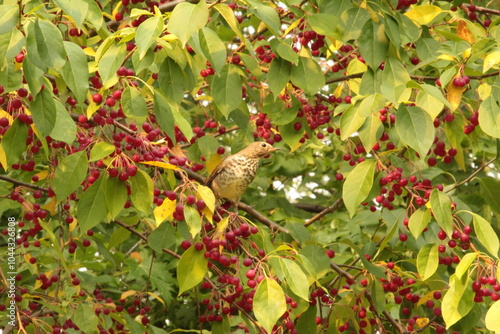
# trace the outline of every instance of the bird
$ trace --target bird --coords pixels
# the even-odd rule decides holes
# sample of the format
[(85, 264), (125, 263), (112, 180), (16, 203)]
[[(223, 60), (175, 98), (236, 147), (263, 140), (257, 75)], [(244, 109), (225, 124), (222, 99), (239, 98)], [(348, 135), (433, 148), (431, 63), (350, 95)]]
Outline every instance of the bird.
[(214, 169), (204, 184), (211, 188), (217, 199), (225, 199), (234, 204), (236, 213), (241, 197), (255, 177), (258, 166), (259, 160), (265, 156), (279, 149), (266, 142), (254, 142), (235, 154), (229, 156), (222, 160), (220, 164)]

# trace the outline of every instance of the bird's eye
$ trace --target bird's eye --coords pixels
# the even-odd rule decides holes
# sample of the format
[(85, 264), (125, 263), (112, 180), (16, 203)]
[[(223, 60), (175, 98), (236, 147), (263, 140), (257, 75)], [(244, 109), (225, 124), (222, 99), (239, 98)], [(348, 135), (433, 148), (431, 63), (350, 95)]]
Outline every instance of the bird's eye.
[(267, 143), (261, 143), (261, 147), (266, 147), (267, 145)]

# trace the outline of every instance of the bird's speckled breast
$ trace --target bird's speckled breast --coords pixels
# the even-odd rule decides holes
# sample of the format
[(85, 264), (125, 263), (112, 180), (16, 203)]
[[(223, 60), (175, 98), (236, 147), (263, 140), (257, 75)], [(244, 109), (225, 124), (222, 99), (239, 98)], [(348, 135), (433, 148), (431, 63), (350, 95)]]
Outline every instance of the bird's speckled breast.
[(245, 191), (247, 187), (253, 180), (256, 174), (259, 159), (253, 159), (236, 155), (231, 157), (224, 162), (225, 163), (224, 167), (214, 180), (218, 183), (219, 192), (220, 192), (219, 196), (228, 199), (239, 198)]

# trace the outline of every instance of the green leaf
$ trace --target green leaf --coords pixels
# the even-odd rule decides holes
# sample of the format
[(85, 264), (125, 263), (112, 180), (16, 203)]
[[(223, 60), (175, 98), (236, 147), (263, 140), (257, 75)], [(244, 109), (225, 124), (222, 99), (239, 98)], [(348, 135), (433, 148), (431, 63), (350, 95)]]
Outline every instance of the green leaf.
[(386, 99), (380, 94), (376, 93), (365, 97), (361, 102), (359, 106), (360, 111), (359, 112), (361, 116), (366, 117), (367, 117), (379, 111), (384, 108), (386, 103)]
[(293, 121), (287, 124), (281, 125), (280, 124), (279, 130), (280, 128), (280, 134), (285, 142), (291, 149), (295, 149), (298, 144), (304, 133), (303, 129), (299, 131), (295, 130), (294, 125), (295, 121)]
[[(131, 232), (123, 227), (118, 227), (120, 228), (115, 229), (109, 238), (109, 243), (108, 241), (107, 248), (110, 250), (115, 247), (120, 245), (124, 242), (129, 239)], [(107, 180), (109, 181), (111, 178)]]
[(300, 267), (295, 261), (284, 258), (279, 260), (283, 262), (283, 269), (285, 278), (292, 291), (298, 296), (307, 301), (309, 301), (309, 286), (307, 277), (303, 271)]
[(88, 163), (86, 151), (80, 151), (67, 156), (60, 160), (53, 177), (52, 184), (52, 188), (56, 195), (58, 202), (65, 200), (68, 196), (78, 188), (85, 179), (87, 175)]
[(371, 115), (366, 118), (365, 122), (359, 130), (359, 137), (361, 141), (363, 146), (367, 152), (370, 152), (374, 146), (378, 141), (382, 134), (384, 129), (383, 125), (379, 117), (375, 115)]
[(108, 212), (108, 216), (109, 220), (114, 220), (123, 209), (127, 199), (127, 188), (125, 183), (121, 181), (117, 178), (110, 178), (112, 177), (106, 179), (105, 189), (106, 191), (106, 201)]
[(478, 178), (480, 185), (480, 190), (481, 196), (486, 202), (490, 207), (491, 209), (497, 213), (500, 213), (500, 182), (493, 178), (489, 177)]
[(21, 70), (16, 70), (13, 62), (9, 62), (7, 66), (0, 72), (0, 83), (4, 88), (4, 90), (8, 92), (16, 90), (22, 86), (22, 82), (23, 78)]
[(256, 290), (253, 301), (253, 311), (257, 320), (268, 332), (271, 332), (272, 328), (287, 309), (284, 292), (277, 282), (270, 278), (267, 277), (260, 282)]
[(439, 225), (448, 236), (451, 236), (453, 231), (453, 222), (451, 206), (451, 199), (445, 194), (437, 189), (434, 189), (431, 193), (430, 198), (430, 202), (432, 210), (433, 215)]
[(14, 4), (2, 4), (0, 7), (0, 34), (4, 34), (14, 30), (18, 22), (19, 15), (18, 12), (19, 7)]
[(250, 72), (255, 78), (260, 79), (262, 76), (262, 71), (259, 63), (255, 57), (242, 53), (238, 53), (243, 63)]
[(447, 327), (448, 328), (457, 322), (468, 314), (474, 305), (473, 297), (474, 299), (474, 294), (467, 275), (465, 275), (461, 278), (458, 278), (454, 273), (450, 278), (449, 285), (450, 287), (443, 298), (441, 306), (442, 311), (442, 315)]
[(424, 281), (431, 277), (436, 271), (438, 267), (439, 263), (438, 246), (435, 244), (426, 244), (420, 250), (417, 256), (417, 266), (418, 272)]
[(1, 144), (4, 151), (5, 151), (7, 162), (9, 166), (16, 163), (20, 160), (21, 156), (26, 149), (25, 143), (28, 137), (28, 132), (27, 128), (25, 124), (20, 122), (17, 117), (2, 138)]
[(380, 280), (375, 279), (371, 282), (370, 287), (371, 295), (374, 302), (375, 309), (379, 312), (379, 313), (384, 311), (385, 309), (386, 303), (386, 299), (384, 289)]
[(269, 70), (267, 77), (269, 88), (273, 94), (275, 100), (280, 94), (290, 79), (291, 71), (292, 67), (290, 63), (280, 58), (274, 58), (270, 65)]
[(128, 178), (131, 186), (131, 200), (135, 208), (145, 213), (149, 213), (151, 210), (151, 205), (153, 201), (154, 195), (153, 193), (154, 189), (152, 180), (150, 176), (145, 172), (138, 168), (137, 173), (134, 177)]
[(350, 105), (343, 113), (340, 120), (341, 140), (345, 140), (360, 129), (363, 124), (365, 123), (366, 117), (363, 117), (360, 115), (361, 111), (357, 102), (356, 104)]
[(200, 30), (198, 35), (201, 48), (206, 57), (214, 69), (217, 76), (222, 69), (222, 68), (226, 63), (227, 52), (226, 51), (226, 45), (222, 41), (218, 35), (212, 30), (206, 27), (205, 27)]
[(208, 271), (207, 265), (208, 261), (204, 256), (204, 251), (197, 251), (193, 245), (183, 253), (179, 262), (177, 266), (177, 279), (179, 283), (179, 295), (188, 290), (196, 286), (201, 282)]
[(491, 224), (482, 217), (476, 214), (472, 213), (473, 217), (473, 223), (475, 232), (478, 239), (483, 246), (496, 258), (498, 258), (499, 244), (499, 239), (497, 234), (493, 228), (492, 228)]
[(59, 29), (50, 21), (40, 19), (36, 19), (35, 21), (28, 24), (27, 30), (28, 34), (26, 47), (34, 64), (41, 69), (44, 70), (48, 67), (58, 70), (66, 64), (66, 52), (64, 48), (62, 35)]
[(122, 106), (124, 114), (128, 117), (132, 117), (139, 123), (144, 122), (148, 115), (147, 105), (144, 97), (135, 86), (128, 85), (122, 92)]
[(375, 167), (375, 160), (365, 160), (359, 164), (350, 172), (345, 181), (342, 192), (345, 205), (349, 213), (349, 216), (352, 218), (361, 202), (365, 200), (371, 190), (373, 183)]
[(468, 253), (464, 255), (458, 264), (455, 270), (455, 275), (460, 279), (469, 269), (471, 265), (478, 256), (479, 254), (478, 252), (474, 252), (472, 253)]
[(184, 46), (192, 35), (206, 25), (209, 15), (209, 10), (204, 0), (202, 0), (196, 5), (186, 2), (179, 3), (174, 9), (172, 13), (167, 27), (168, 31), (178, 37), (182, 44)]
[(89, 88), (89, 81), (87, 80), (89, 72), (88, 70), (87, 57), (81, 48), (81, 47), (73, 43), (65, 41), (64, 45), (68, 58), (68, 60), (62, 68), (61, 74), (66, 84), (71, 90), (75, 96), (76, 100), (80, 103), (85, 102), (87, 92)]
[(148, 244), (155, 252), (161, 253), (163, 248), (170, 248), (175, 245), (176, 239), (176, 232), (174, 226), (170, 223), (166, 222), (163, 223), (149, 235), (148, 240)]
[(382, 72), (382, 79), (380, 89), (385, 98), (390, 101), (394, 104), (398, 104), (401, 97), (404, 92), (405, 92), (407, 84), (411, 79), (407, 71), (403, 65), (397, 60), (393, 58), (387, 58), (384, 69)]
[(359, 40), (359, 49), (361, 54), (370, 67), (374, 69), (378, 68), (378, 67), (386, 57), (389, 47), (389, 42), (386, 35), (384, 31), (384, 25), (373, 21), (369, 19), (363, 26)]
[(79, 226), (82, 231), (87, 231), (100, 223), (106, 216), (108, 212), (106, 202), (106, 188), (105, 176), (101, 176), (81, 195), (77, 205), (78, 223)]
[(62, 141), (66, 143), (71, 144), (75, 139), (76, 134), (77, 130), (76, 124), (62, 104), (57, 100), (55, 100), (56, 110), (57, 113), (56, 118), (56, 122), (54, 127), (50, 135), (51, 139)]
[(30, 110), (32, 114), (33, 121), (40, 134), (44, 137), (50, 135), (55, 125), (57, 112), (56, 107), (52, 93), (49, 89), (43, 89), (37, 96), (30, 104)]
[(298, 55), (287, 42), (277, 38), (273, 38), (270, 42), (271, 47), (274, 53), (278, 55), (283, 59), (288, 61), (292, 63), (296, 63), (298, 60)]
[(491, 305), (486, 314), (485, 319), (486, 328), (491, 331), (493, 331), (496, 333), (500, 333), (500, 316), (499, 318), (500, 310), (500, 301), (497, 301)]
[(397, 119), (395, 126), (397, 132), (403, 142), (419, 153), (421, 157), (425, 157), (432, 144), (434, 139), (435, 129), (433, 125), (433, 121), (427, 112), (419, 107), (411, 106), (405, 106), (404, 104), (400, 104), (396, 115)]
[(85, 2), (88, 6), (88, 12), (85, 19), (88, 22), (97, 30), (98, 30), (100, 35), (103, 39), (107, 37), (108, 36), (103, 36), (105, 33), (109, 34), (103, 24), (104, 22), (103, 18), (102, 11), (99, 7), (99, 5), (93, 0), (75, 0), (80, 3)]
[(171, 58), (166, 58), (161, 65), (159, 70), (158, 81), (160, 89), (164, 94), (166, 98), (170, 100), (172, 104), (173, 103), (180, 103), (184, 96), (186, 84), (185, 74), (177, 63)]
[(155, 44), (157, 39), (163, 31), (164, 26), (162, 17), (154, 15), (155, 16), (150, 17), (140, 24), (136, 31), (136, 35), (135, 37), (138, 53), (139, 51), (139, 58), (142, 59), (146, 54), (149, 48)]
[(241, 79), (235, 67), (228, 64), (223, 67), (219, 76), (214, 76), (212, 83), (212, 96), (217, 107), (227, 119), (231, 112), (239, 107), (242, 102)]
[[(314, 279), (318, 280), (325, 276), (329, 272), (330, 268), (330, 261), (328, 257), (325, 253), (324, 249), (316, 245), (308, 245), (299, 250), (299, 254), (308, 260), (313, 267), (311, 274), (315, 274)], [(302, 263), (306, 264), (305, 263), (304, 259), (302, 259)], [(308, 267), (305, 265), (306, 269)]]
[(189, 228), (189, 231), (192, 237), (195, 238), (197, 234), (201, 231), (202, 223), (200, 214), (199, 214), (197, 209), (192, 206), (188, 205), (184, 205), (184, 214), (185, 220)]
[(316, 306), (309, 306), (307, 310), (301, 314), (297, 321), (297, 324), (295, 328), (296, 329), (298, 333), (315, 333), (316, 331), (316, 315), (317, 311)]
[(408, 226), (411, 232), (415, 239), (417, 239), (428, 224), (430, 220), (431, 216), (431, 212), (427, 208), (423, 207), (414, 212), (411, 216), (409, 220)]
[(96, 333), (96, 328), (98, 328), (99, 320), (98, 316), (96, 316), (92, 303), (78, 303), (78, 306), (74, 314), (73, 320), (80, 330), (89, 333)]
[(108, 81), (113, 82), (109, 81), (116, 76), (116, 72), (121, 66), (126, 55), (126, 44), (122, 43), (118, 44), (112, 43), (99, 60), (98, 65), (98, 71), (104, 86), (106, 87), (109, 85)]
[(29, 87), (32, 97), (36, 98), (39, 92), (41, 91), (42, 85), (47, 83), (44, 77), (44, 72), (32, 63), (30, 56), (26, 56), (23, 61), (23, 67), (24, 77)]
[(342, 23), (338, 24), (344, 29), (343, 34), (342, 42), (346, 42), (350, 40), (357, 40), (360, 36), (362, 32), (362, 28), (366, 21), (370, 19), (370, 15), (366, 9), (362, 8), (351, 8), (346, 11), (342, 12), (341, 17)]
[(81, 29), (83, 22), (87, 15), (89, 8), (88, 4), (83, 1), (77, 0), (54, 0), (55, 4), (73, 18), (78, 28)]
[(499, 102), (496, 96), (490, 95), (480, 104), (479, 111), (479, 125), (484, 132), (490, 136), (496, 138), (500, 138), (500, 109)]
[(2, 70), (11, 62), (10, 60), (16, 56), (22, 49), (26, 44), (26, 40), (22, 32), (16, 29), (12, 29), (7, 32), (0, 34), (0, 45), (3, 45), (5, 47), (0, 48), (0, 70)]
[(172, 109), (172, 113), (174, 118), (175, 123), (187, 139), (189, 141), (193, 136), (193, 132), (192, 128), (190, 124), (175, 105), (171, 105)]
[(156, 118), (161, 129), (166, 132), (166, 133), (173, 143), (175, 143), (175, 133), (174, 128), (175, 124), (174, 122), (174, 118), (170, 104), (166, 98), (159, 91), (155, 91), (154, 98), (154, 109)]
[(299, 60), (297, 66), (293, 66), (291, 70), (291, 79), (292, 83), (298, 87), (302, 88), (305, 92), (312, 95), (317, 93), (320, 89), (324, 87), (325, 83), (325, 78), (318, 63), (312, 59), (307, 57), (299, 57)]
[(280, 35), (281, 21), (277, 11), (273, 8), (256, 0), (245, 0), (249, 5), (250, 11), (257, 17), (269, 28), (270, 32), (274, 35)]
[(338, 40), (342, 39), (340, 34), (338, 31), (337, 26), (338, 20), (336, 16), (325, 13), (316, 13), (308, 16), (308, 21), (312, 29), (319, 34), (331, 37)]
[(116, 147), (113, 145), (107, 142), (100, 142), (95, 144), (91, 150), (90, 155), (89, 161), (91, 162), (100, 160), (101, 159), (108, 156), (115, 151)]

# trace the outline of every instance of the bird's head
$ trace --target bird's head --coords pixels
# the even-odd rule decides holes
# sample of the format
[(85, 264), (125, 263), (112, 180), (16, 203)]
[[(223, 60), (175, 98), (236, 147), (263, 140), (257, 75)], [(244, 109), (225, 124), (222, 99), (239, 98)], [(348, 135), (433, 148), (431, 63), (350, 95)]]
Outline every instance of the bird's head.
[(240, 154), (250, 158), (261, 158), (274, 151), (279, 150), (279, 148), (274, 147), (268, 143), (266, 142), (254, 142), (244, 149), (237, 154)]

